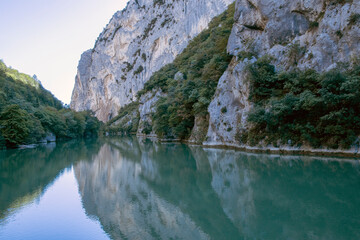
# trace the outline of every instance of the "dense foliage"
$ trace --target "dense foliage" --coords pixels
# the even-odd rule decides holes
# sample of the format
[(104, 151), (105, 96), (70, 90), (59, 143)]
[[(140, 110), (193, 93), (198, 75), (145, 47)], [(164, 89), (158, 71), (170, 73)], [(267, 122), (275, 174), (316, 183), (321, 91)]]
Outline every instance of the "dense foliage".
[(282, 144), (300, 145), (305, 143), (313, 147), (325, 146), (332, 148), (348, 148), (355, 142), (360, 133), (360, 66), (355, 67), (347, 71), (333, 70), (320, 74), (313, 70), (301, 71), (297, 69), (287, 72), (276, 72), (269, 59), (263, 58), (248, 66), (250, 86), (250, 100), (256, 104), (249, 116), (249, 121), (252, 127), (247, 134), (243, 134), (239, 140), (245, 143), (255, 144), (262, 140), (277, 145), (280, 139)]
[[(234, 3), (223, 14), (213, 19), (208, 28), (191, 41), (187, 48), (177, 57), (173, 63), (165, 66), (159, 71), (155, 73), (145, 85), (143, 90), (138, 93), (139, 97), (155, 88), (159, 88), (166, 93), (166, 97), (161, 98), (157, 104), (157, 110), (153, 117), (154, 129), (159, 136), (174, 137), (183, 139), (188, 137), (194, 125), (195, 116), (203, 116), (208, 114), (207, 109), (215, 92), (219, 79), (230, 63), (231, 56), (227, 54), (226, 47), (233, 23), (234, 9)], [(176, 77), (178, 72), (182, 73), (180, 77)]]
[(48, 91), (44, 89), (40, 83), (28, 75), (21, 73), (14, 69), (8, 68), (6, 66), (1, 60), (0, 62), (0, 111), (6, 106), (10, 104), (15, 104), (20, 105), (23, 109), (28, 110), (35, 107), (39, 107), (40, 105), (44, 105), (53, 107), (57, 109), (62, 109), (62, 103), (57, 99)]
[(139, 103), (137, 102), (133, 102), (123, 107), (119, 110), (119, 114), (108, 122), (105, 127), (104, 130), (107, 132), (113, 133), (132, 134), (136, 134), (139, 124), (140, 119), (138, 107), (139, 107)]
[(76, 138), (85, 136), (96, 135), (100, 127), (98, 120), (89, 112), (74, 112), (68, 109), (63, 108), (62, 103), (52, 95), (49, 91), (45, 90), (39, 82), (27, 75), (7, 67), (1, 60), (0, 63), (0, 148), (4, 146), (14, 147), (20, 144), (24, 144), (35, 143), (41, 140), (51, 132), (59, 139)]

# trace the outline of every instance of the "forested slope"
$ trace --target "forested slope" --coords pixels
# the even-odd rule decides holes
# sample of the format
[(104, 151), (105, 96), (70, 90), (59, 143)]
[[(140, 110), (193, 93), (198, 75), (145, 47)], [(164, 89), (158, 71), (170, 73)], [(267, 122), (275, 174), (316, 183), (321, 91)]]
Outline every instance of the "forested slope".
[(68, 139), (82, 137), (88, 135), (96, 135), (100, 126), (98, 120), (89, 112), (75, 112), (68, 109), (64, 108), (62, 102), (55, 97), (36, 80), (28, 75), (21, 73), (16, 70), (7, 67), (1, 60), (0, 63), (0, 147), (14, 147), (20, 144), (27, 144), (40, 142), (44, 142), (48, 140), (61, 139)]

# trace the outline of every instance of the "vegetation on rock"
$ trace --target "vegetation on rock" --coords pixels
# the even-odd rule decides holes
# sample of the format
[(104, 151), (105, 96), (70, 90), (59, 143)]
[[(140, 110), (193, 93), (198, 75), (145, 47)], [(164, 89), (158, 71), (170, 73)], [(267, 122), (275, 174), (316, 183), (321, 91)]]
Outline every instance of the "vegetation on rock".
[(136, 134), (139, 124), (140, 119), (138, 107), (139, 107), (139, 102), (133, 102), (123, 107), (119, 110), (119, 114), (108, 122), (104, 128), (104, 130), (111, 133), (132, 134)]
[(297, 145), (306, 144), (312, 147), (349, 148), (356, 140), (360, 133), (360, 66), (356, 66), (349, 70), (343, 71), (336, 69), (323, 73), (319, 73), (310, 69), (303, 71), (296, 69), (284, 72), (276, 72), (274, 67), (268, 58), (261, 58), (256, 62), (249, 65), (250, 99), (255, 105), (248, 118), (251, 127), (247, 133), (243, 133), (240, 141), (254, 145), (262, 141), (273, 145), (284, 144)]
[[(209, 27), (192, 40), (186, 49), (177, 57), (173, 63), (165, 66), (153, 75), (150, 80), (146, 83), (143, 90), (137, 93), (139, 97), (155, 88), (159, 88), (167, 95), (157, 101), (157, 110), (153, 117), (154, 129), (157, 134), (162, 137), (174, 137), (182, 139), (188, 138), (194, 125), (195, 116), (206, 116), (208, 113), (207, 109), (215, 92), (219, 79), (228, 66), (232, 57), (227, 52), (226, 47), (233, 23), (233, 19), (235, 8), (234, 4), (231, 4), (227, 11), (212, 20)], [(176, 79), (175, 74), (180, 72), (184, 75), (184, 79)]]

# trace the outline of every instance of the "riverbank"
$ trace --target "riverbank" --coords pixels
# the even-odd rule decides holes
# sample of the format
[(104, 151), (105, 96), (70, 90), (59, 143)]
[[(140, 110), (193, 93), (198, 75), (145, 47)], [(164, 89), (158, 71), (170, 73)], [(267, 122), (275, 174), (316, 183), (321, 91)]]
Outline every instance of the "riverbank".
[(245, 152), (254, 153), (278, 154), (281, 155), (294, 155), (313, 156), (334, 157), (353, 158), (360, 159), (360, 150), (358, 146), (354, 146), (347, 150), (339, 149), (315, 149), (308, 147), (299, 147), (283, 146), (278, 148), (271, 146), (256, 146), (254, 147), (246, 145), (228, 144), (230, 143), (212, 143), (206, 142), (202, 143), (198, 143), (191, 141), (186, 140), (182, 141), (178, 139), (161, 139), (153, 135), (149, 136), (143, 135), (135, 135), (138, 137), (143, 138), (147, 138), (155, 140), (166, 143), (167, 142), (179, 142), (184, 143), (190, 145), (198, 145), (206, 148), (227, 149), (231, 149)]
[(212, 148), (229, 149), (233, 149), (246, 152), (255, 153), (279, 154), (282, 155), (296, 155), (313, 156), (334, 157), (355, 158), (360, 159), (360, 152), (354, 148), (347, 150), (320, 149), (305, 148), (299, 147), (300, 148), (292, 147), (280, 147), (278, 148), (270, 146), (266, 147), (254, 147), (243, 145), (235, 145), (228, 144), (224, 145), (218, 144), (205, 144), (207, 143), (201, 145), (204, 147)]

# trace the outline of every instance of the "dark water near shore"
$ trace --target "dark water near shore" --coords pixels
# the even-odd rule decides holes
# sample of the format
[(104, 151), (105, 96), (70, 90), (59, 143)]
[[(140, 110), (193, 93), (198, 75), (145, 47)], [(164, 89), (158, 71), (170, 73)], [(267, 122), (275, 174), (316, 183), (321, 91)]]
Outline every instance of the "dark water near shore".
[(33, 149), (0, 151), (0, 239), (186, 239), (360, 239), (360, 168), (359, 161), (327, 159), (315, 157), (287, 156), (274, 156), (244, 153), (231, 150), (207, 149), (197, 146), (190, 146), (179, 144), (161, 144), (135, 138), (119, 138), (81, 142), (72, 142)]

